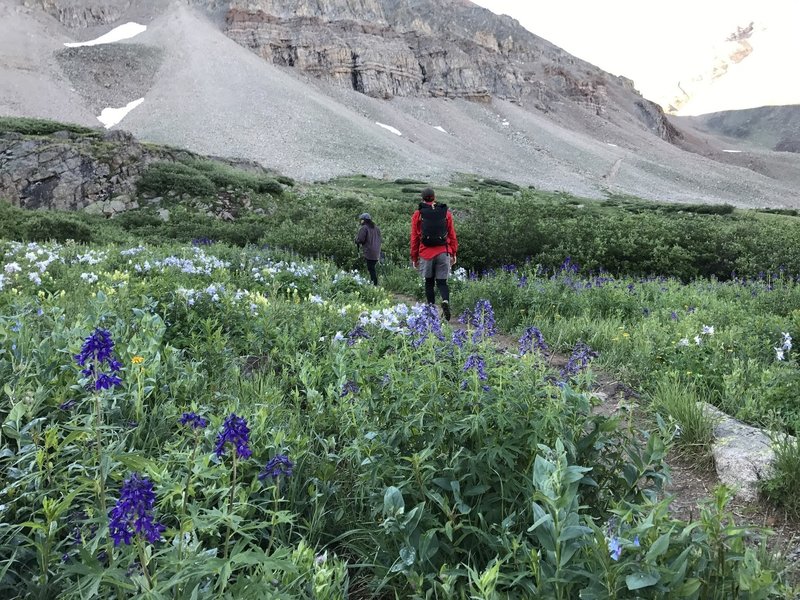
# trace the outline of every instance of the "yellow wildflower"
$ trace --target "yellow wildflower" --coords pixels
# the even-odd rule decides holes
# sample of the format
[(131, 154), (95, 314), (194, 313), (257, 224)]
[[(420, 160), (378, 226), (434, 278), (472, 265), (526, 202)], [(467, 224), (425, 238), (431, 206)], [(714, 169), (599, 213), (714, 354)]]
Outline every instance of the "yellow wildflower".
[(144, 362), (144, 358), (141, 356), (137, 355), (133, 357), (132, 358), (132, 364), (136, 365), (141, 364)]

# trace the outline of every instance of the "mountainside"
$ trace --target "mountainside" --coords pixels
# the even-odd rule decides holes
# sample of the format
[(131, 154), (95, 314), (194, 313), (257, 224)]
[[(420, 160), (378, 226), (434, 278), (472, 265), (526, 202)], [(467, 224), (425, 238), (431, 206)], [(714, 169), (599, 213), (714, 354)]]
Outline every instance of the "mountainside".
[(800, 105), (790, 105), (786, 106), (768, 106), (736, 111), (725, 111), (693, 117), (685, 117), (687, 121), (699, 129), (759, 145), (776, 151), (800, 153)]
[(671, 92), (662, 98), (656, 98), (666, 109), (668, 113), (685, 116), (710, 114), (724, 111), (752, 109), (764, 106), (792, 105), (800, 103), (800, 81), (795, 77), (786, 75), (785, 65), (800, 53), (800, 39), (797, 35), (796, 26), (800, 17), (800, 4), (789, 2), (748, 6), (746, 14), (752, 15), (704, 50), (697, 50), (694, 55), (691, 68), (687, 67), (683, 77), (675, 82)]
[[(361, 172), (379, 177), (421, 177), (433, 182), (448, 180), (454, 173), (467, 172), (593, 197), (624, 193), (663, 200), (765, 205), (794, 205), (800, 177), (800, 161), (772, 170), (770, 152), (748, 147), (747, 159), (722, 152), (725, 143), (709, 133), (678, 130), (655, 104), (639, 96), (631, 81), (613, 76), (570, 55), (519, 26), (512, 18), (499, 17), (464, 0), (226, 0), (26, 0), (0, 6), (0, 78), (9, 84), (0, 88), (0, 114), (43, 117), (97, 126), (101, 112), (124, 107), (130, 111), (116, 127), (132, 131), (140, 140), (171, 144), (204, 154), (248, 158), (303, 181)], [(118, 43), (67, 48), (64, 43), (93, 39), (130, 20), (148, 26), (146, 32)]]

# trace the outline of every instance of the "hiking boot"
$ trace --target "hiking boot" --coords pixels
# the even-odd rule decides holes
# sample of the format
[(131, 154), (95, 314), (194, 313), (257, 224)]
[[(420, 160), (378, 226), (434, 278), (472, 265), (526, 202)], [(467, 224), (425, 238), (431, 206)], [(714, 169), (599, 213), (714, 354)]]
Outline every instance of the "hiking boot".
[(441, 305), (443, 313), (444, 320), (446, 321), (450, 321), (451, 315), (451, 314), (449, 302), (450, 301), (444, 300)]

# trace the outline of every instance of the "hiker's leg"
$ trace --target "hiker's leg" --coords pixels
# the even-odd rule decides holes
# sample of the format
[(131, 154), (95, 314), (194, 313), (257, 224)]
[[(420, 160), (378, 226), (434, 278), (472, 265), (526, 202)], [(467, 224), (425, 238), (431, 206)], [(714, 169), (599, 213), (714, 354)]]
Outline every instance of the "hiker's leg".
[(377, 286), (378, 284), (378, 279), (376, 270), (377, 260), (366, 259), (368, 271), (371, 279), (374, 285)]
[(435, 280), (433, 277), (427, 278), (426, 276), (425, 281), (425, 289), (426, 299), (429, 304), (435, 304)]
[(449, 302), (449, 288), (447, 279), (438, 279), (438, 277), (435, 281), (439, 291), (442, 301), (446, 301)]

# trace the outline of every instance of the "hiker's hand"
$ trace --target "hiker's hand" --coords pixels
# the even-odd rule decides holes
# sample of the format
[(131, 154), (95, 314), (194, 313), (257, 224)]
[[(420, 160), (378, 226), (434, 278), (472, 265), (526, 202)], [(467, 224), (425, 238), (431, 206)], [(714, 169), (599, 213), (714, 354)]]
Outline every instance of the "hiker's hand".
[(451, 267), (455, 265), (457, 261), (457, 259), (456, 255), (451, 255), (450, 260)]
[(411, 262), (412, 266), (414, 269), (418, 269), (418, 260), (412, 260)]

